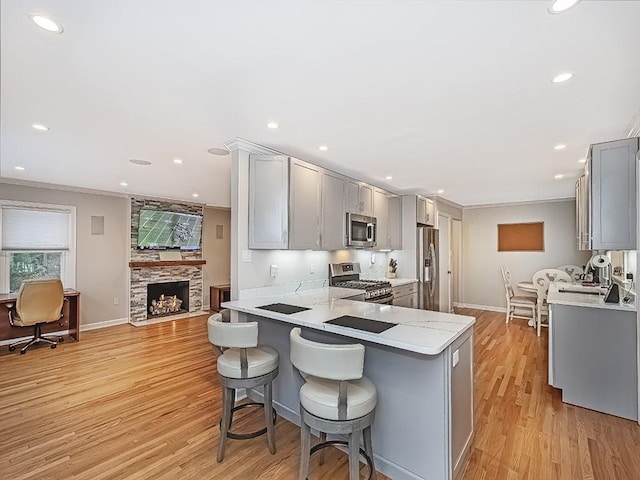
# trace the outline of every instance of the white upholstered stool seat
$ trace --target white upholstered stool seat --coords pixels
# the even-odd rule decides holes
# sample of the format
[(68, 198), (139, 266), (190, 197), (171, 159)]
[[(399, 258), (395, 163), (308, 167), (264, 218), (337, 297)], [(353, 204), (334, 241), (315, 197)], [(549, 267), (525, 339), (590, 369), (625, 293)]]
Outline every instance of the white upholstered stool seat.
[[(272, 454), (276, 453), (275, 438), (275, 424), (276, 415), (272, 405), (272, 383), (279, 373), (279, 353), (269, 346), (258, 346), (258, 322), (222, 322), (223, 317), (219, 313), (211, 316), (208, 320), (208, 338), (218, 356), (217, 363), (218, 376), (222, 389), (222, 418), (220, 422), (220, 436), (217, 459), (218, 463), (223, 460), (227, 438), (243, 440), (256, 437), (266, 433), (269, 449)], [(232, 433), (233, 413), (239, 409), (256, 406), (263, 407), (266, 427), (261, 430), (246, 434)], [(253, 402), (235, 405), (236, 389), (253, 389), (257, 387), (263, 387), (264, 403)]]
[[(377, 393), (374, 384), (363, 375), (365, 349), (363, 345), (325, 344), (312, 341), (301, 337), (301, 328), (293, 328), (290, 333), (290, 361), (304, 382), (300, 389), (301, 445), (301, 456), (298, 480), (307, 480), (310, 455), (330, 445), (343, 445), (348, 447), (349, 459), (349, 480), (359, 479), (360, 456), (363, 456), (369, 468), (368, 480), (376, 480), (376, 475), (371, 437), (371, 430), (377, 399)], [(311, 428), (320, 432), (320, 443), (311, 448)], [(326, 434), (339, 435), (347, 435), (349, 441), (335, 440), (326, 441)], [(360, 448), (360, 437), (364, 439), (364, 449)], [(321, 455), (320, 464), (324, 461)]]
[[(300, 388), (300, 402), (306, 411), (319, 417), (332, 420), (339, 420), (338, 413), (339, 381), (310, 376), (305, 379), (306, 383)], [(377, 398), (375, 386), (368, 378), (364, 377), (360, 379), (347, 382), (347, 400), (345, 421), (361, 417), (369, 413), (375, 409)]]
[[(279, 354), (274, 348), (267, 346), (257, 346), (256, 348), (246, 348), (247, 358), (247, 369), (246, 378), (257, 377), (268, 373), (276, 369), (279, 363)], [(235, 349), (228, 349), (217, 360), (217, 365), (218, 373), (225, 377), (238, 379), (243, 378), (241, 366), (241, 355), (239, 350)]]

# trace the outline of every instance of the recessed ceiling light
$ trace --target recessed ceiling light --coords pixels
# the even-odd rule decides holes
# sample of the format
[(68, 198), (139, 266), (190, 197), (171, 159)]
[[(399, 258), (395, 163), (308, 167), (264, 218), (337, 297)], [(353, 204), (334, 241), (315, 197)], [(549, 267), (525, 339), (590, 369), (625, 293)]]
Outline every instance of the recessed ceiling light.
[(228, 149), (226, 148), (213, 147), (211, 148), (207, 149), (208, 153), (215, 155), (226, 155), (230, 153)]
[(562, 174), (558, 174), (553, 177), (556, 179), (560, 179), (564, 178), (564, 175)]
[(554, 150), (562, 150), (566, 149), (567, 145), (563, 144), (559, 144), (554, 146)]
[(200, 196), (199, 195), (198, 193), (194, 193), (193, 192), (192, 197), (196, 198)]
[(128, 186), (128, 183), (123, 181), (124, 182), (120, 182), (120, 186), (124, 187)]
[(554, 0), (548, 7), (548, 12), (552, 14), (556, 14), (564, 12), (572, 8), (580, 2), (580, 0)]
[(46, 126), (38, 123), (34, 123), (36, 124), (32, 124), (32, 128), (39, 131), (48, 131), (49, 129), (50, 128)]
[(580, 163), (584, 163), (586, 162), (586, 158), (581, 158), (583, 159), (579, 159), (578, 162)]
[(138, 159), (130, 159), (129, 162), (136, 165), (145, 166), (151, 165), (151, 162), (146, 160)]
[(440, 189), (436, 192), (439, 194), (445, 193), (444, 192), (444, 190), (442, 189)]
[(63, 28), (61, 24), (52, 18), (51, 17), (36, 13), (31, 13), (29, 16), (33, 22), (41, 28), (49, 32), (55, 33), (59, 34), (63, 32)]
[(183, 160), (179, 158), (174, 158), (173, 161), (173, 163), (178, 164), (182, 164), (183, 162)]
[(385, 179), (387, 180), (391, 180), (394, 178), (391, 176), (386, 176)]
[(277, 123), (273, 122), (269, 122), (267, 125), (267, 127), (271, 129), (275, 129), (279, 128), (279, 125)]
[(324, 145), (323, 145), (319, 147), (319, 150), (322, 151), (326, 151), (330, 148), (328, 146)]
[(20, 171), (24, 171), (25, 169), (24, 167), (20, 166), (15, 166), (14, 169)]
[(573, 74), (569, 72), (566, 72), (559, 74), (552, 79), (552, 83), (556, 84), (563, 83), (567, 81), (573, 77)]

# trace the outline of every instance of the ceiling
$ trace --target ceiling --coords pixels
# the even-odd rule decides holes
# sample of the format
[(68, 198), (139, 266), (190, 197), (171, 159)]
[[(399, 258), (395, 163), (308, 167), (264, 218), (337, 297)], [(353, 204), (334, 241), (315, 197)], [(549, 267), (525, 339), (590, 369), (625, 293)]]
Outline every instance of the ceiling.
[[(230, 156), (213, 156), (206, 151), (238, 137), (363, 178), (396, 192), (442, 193), (443, 197), (463, 205), (527, 201), (570, 197), (588, 144), (620, 138), (640, 105), (640, 1), (584, 1), (563, 14), (552, 15), (547, 12), (548, 1), (335, 1), (3, 0), (1, 6), (1, 111), (0, 176), (11, 181), (31, 181), (113, 192), (164, 197), (221, 206), (230, 206)], [(59, 36), (40, 29), (28, 17), (33, 12), (49, 14), (64, 26)], [(575, 73), (570, 81), (556, 86), (549, 81), (563, 70)], [(33, 122), (49, 126), (47, 133), (33, 130)], [(130, 159), (149, 160), (150, 166), (132, 165)], [(266, 128), (267, 122), (278, 122), (279, 129)], [(555, 144), (567, 144), (566, 150), (554, 150)]]

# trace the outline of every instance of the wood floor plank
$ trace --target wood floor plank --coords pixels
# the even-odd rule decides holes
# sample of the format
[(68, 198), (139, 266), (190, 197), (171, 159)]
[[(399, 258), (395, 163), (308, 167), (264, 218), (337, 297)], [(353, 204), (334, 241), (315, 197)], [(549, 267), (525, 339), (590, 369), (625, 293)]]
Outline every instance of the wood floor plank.
[[(215, 359), (206, 335), (206, 316), (136, 328), (127, 324), (84, 333), (81, 343), (64, 343), (56, 349), (36, 348), (23, 355), (0, 350), (0, 477), (16, 479), (91, 480), (263, 480), (296, 478), (299, 453), (299, 428), (280, 418), (276, 425), (277, 453), (270, 456), (264, 437), (241, 442), (230, 439), (223, 463), (216, 463), (221, 394), (216, 372)], [(474, 402), (476, 435), (463, 476), (463, 480), (526, 479), (552, 479), (637, 480), (640, 476), (640, 427), (633, 422), (562, 403), (560, 391), (547, 386), (546, 329), (540, 338), (518, 318), (506, 326), (503, 314), (474, 310), (463, 311), (476, 317), (474, 357)], [(310, 480), (348, 480), (347, 455), (329, 448), (323, 467), (312, 458)], [(247, 432), (261, 425), (262, 416), (246, 410), (239, 413), (233, 427)], [(366, 476), (366, 466), (361, 467), (361, 477)]]

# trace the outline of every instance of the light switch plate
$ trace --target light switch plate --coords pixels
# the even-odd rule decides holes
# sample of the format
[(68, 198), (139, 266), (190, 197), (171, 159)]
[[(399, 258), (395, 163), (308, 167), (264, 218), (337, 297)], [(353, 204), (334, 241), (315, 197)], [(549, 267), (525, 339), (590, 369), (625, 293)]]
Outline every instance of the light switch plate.
[(251, 263), (252, 261), (252, 251), (250, 250), (243, 250), (242, 253), (241, 258), (243, 263)]
[(278, 266), (274, 264), (270, 266), (270, 274), (271, 278), (276, 278), (278, 273)]

